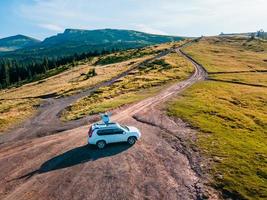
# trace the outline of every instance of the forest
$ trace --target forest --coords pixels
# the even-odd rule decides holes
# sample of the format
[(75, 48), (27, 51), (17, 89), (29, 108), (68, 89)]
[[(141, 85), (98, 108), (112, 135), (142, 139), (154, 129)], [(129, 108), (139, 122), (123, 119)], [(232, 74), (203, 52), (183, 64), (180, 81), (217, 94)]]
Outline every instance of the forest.
[[(59, 73), (69, 68), (75, 66), (77, 61), (83, 60), (87, 58), (91, 58), (95, 56), (102, 55), (118, 51), (118, 49), (111, 49), (110, 51), (104, 50), (100, 52), (96, 51), (79, 54), (75, 54), (70, 56), (66, 56), (55, 58), (51, 58), (46, 56), (41, 59), (28, 59), (26, 62), (11, 58), (0, 57), (0, 89), (6, 88), (10, 86), (17, 86), (26, 83), (34, 81), (54, 75)], [(55, 71), (52, 73), (47, 73), (53, 70)]]

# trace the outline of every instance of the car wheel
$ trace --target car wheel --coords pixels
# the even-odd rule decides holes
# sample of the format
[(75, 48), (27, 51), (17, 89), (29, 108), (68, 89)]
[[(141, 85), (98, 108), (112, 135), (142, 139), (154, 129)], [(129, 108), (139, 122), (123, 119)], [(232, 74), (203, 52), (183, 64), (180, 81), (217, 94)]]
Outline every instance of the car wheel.
[(127, 141), (130, 145), (134, 145), (136, 141), (136, 138), (132, 136), (133, 137), (129, 137)]
[(103, 149), (106, 145), (106, 142), (102, 140), (103, 141), (99, 141), (97, 142), (97, 146), (99, 149)]

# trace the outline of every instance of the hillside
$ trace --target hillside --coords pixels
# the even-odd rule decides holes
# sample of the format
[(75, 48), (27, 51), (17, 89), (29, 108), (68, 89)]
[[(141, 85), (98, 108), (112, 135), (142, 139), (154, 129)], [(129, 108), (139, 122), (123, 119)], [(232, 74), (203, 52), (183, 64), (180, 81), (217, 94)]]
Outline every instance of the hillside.
[(55, 36), (50, 37), (44, 40), (43, 45), (55, 45), (60, 43), (71, 42), (75, 43), (76, 42), (82, 42), (87, 45), (94, 45), (112, 43), (120, 43), (125, 42), (138, 44), (143, 45), (149, 45), (157, 43), (163, 43), (182, 39), (179, 37), (165, 36), (149, 34), (141, 32), (130, 30), (107, 29), (93, 30), (68, 29), (67, 28), (64, 32), (59, 34)]
[[(70, 63), (74, 63), (80, 60), (91, 57), (112, 52), (130, 49), (139, 49), (151, 45), (182, 40), (183, 38), (179, 37), (165, 36), (149, 34), (130, 30), (119, 30), (113, 29), (91, 30), (66, 29), (64, 32), (48, 38), (43, 41), (30, 46), (30, 43), (24, 43), (24, 48), (22, 48), (22, 43), (20, 43), (21, 48), (14, 51), (4, 52), (0, 53), (0, 88), (5, 88), (11, 85), (13, 85), (25, 83), (40, 79), (45, 73), (48, 78), (47, 71), (53, 69), (57, 69), (61, 66)], [(6, 41), (5, 45), (9, 44), (8, 48), (3, 46), (2, 50), (6, 50), (11, 48), (11, 43), (15, 49), (15, 43), (17, 49), (20, 40), (11, 40), (7, 38), (1, 40)], [(27, 37), (23, 36), (17, 36), (14, 38), (24, 38), (25, 41)]]
[(23, 48), (30, 47), (40, 43), (41, 41), (38, 40), (27, 36), (21, 35), (17, 35), (9, 37), (1, 39), (0, 40), (0, 52), (11, 51), (17, 50)]
[[(64, 68), (65, 71), (53, 76), (18, 87), (14, 87), (7, 89), (0, 90), (0, 95), (1, 99), (0, 106), (0, 132), (32, 115), (36, 109), (35, 105), (37, 105), (48, 97), (62, 97), (72, 95), (87, 90), (102, 82), (107, 81), (115, 77), (119, 74), (124, 72), (161, 52), (163, 52), (172, 47), (172, 43), (167, 43), (156, 46), (150, 46), (140, 50), (129, 50), (111, 54), (96, 57), (93, 59), (87, 59), (76, 62), (75, 67), (71, 64), (67, 64), (57, 69), (48, 70), (46, 74), (54, 74), (54, 70), (61, 71), (60, 68)], [(147, 86), (152, 81), (157, 84), (156, 85), (162, 84), (166, 81), (164, 77), (159, 80), (154, 76), (153, 80), (148, 80), (146, 82)], [(94, 63), (98, 60), (106, 60), (106, 64), (97, 65)], [(114, 58), (119, 57), (120, 59), (123, 55), (124, 59), (119, 62), (113, 63)], [(179, 75), (178, 79), (182, 77), (182, 72), (181, 74), (177, 68), (177, 76)], [(93, 77), (89, 72), (94, 69), (96, 73)], [(108, 63), (106, 58), (111, 58)], [(186, 66), (181, 68), (186, 70)], [(161, 76), (161, 72), (156, 72)], [(137, 51), (139, 55), (136, 57)], [(173, 73), (171, 77), (169, 79), (173, 78)]]
[(183, 39), (182, 37), (166, 36), (149, 34), (141, 32), (129, 30), (105, 29), (93, 30), (67, 29), (62, 33), (60, 33), (54, 36), (46, 38), (44, 41), (35, 46), (30, 48), (26, 48), (12, 52), (6, 53), (1, 57), (7, 57), (11, 58), (22, 59), (26, 56), (30, 56), (34, 58), (38, 58), (46, 56), (50, 57), (69, 56), (74, 54), (78, 54), (90, 52), (101, 52), (106, 49), (107, 51), (117, 49), (121, 50), (134, 48), (138, 48), (147, 46), (155, 44), (159, 44), (167, 42), (176, 41)]

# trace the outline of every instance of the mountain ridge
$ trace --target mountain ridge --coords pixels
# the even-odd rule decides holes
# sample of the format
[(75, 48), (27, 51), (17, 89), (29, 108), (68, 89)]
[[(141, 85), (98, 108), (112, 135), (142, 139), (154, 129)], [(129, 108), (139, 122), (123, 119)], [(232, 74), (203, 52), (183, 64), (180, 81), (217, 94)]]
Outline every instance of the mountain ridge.
[(0, 52), (2, 48), (2, 51), (12, 51), (23, 48), (32, 46), (37, 44), (41, 42), (40, 40), (27, 36), (20, 34), (18, 34), (16, 35), (3, 38), (0, 39)]
[(169, 42), (182, 40), (184, 37), (174, 36), (156, 35), (133, 30), (115, 29), (108, 29), (110, 28), (93, 30), (74, 29), (68, 28), (63, 32), (46, 38), (42, 41), (35, 44), (36, 45), (21, 47), (23, 48), (14, 48), (14, 51), (2, 52), (0, 55), (0, 57), (14, 58), (19, 59), (24, 59), (30, 57), (42, 57), (46, 56), (48, 57), (69, 56), (75, 54), (75, 53), (80, 54), (88, 52), (100, 52), (104, 50), (109, 51), (113, 49), (122, 50), (134, 48), (141, 48), (146, 46)]

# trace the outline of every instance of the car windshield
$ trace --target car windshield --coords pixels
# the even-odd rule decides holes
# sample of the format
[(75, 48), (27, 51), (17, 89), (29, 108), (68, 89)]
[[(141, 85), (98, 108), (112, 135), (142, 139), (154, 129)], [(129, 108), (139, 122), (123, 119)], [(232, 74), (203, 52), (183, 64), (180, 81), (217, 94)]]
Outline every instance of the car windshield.
[(129, 128), (126, 126), (121, 125), (122, 128), (128, 131), (129, 131)]

